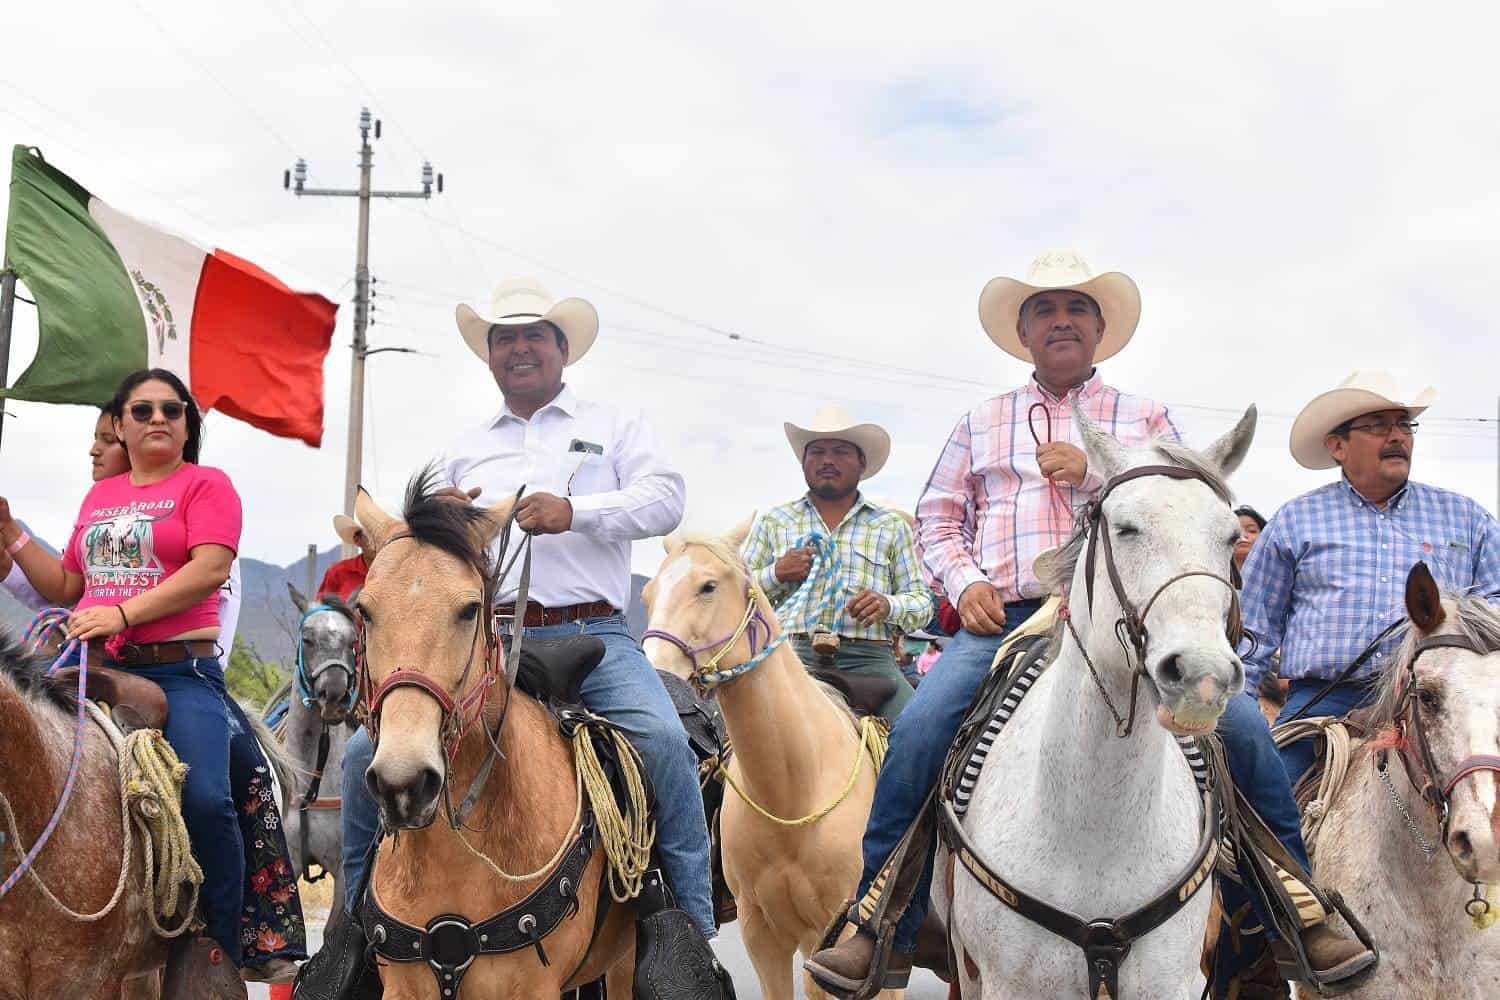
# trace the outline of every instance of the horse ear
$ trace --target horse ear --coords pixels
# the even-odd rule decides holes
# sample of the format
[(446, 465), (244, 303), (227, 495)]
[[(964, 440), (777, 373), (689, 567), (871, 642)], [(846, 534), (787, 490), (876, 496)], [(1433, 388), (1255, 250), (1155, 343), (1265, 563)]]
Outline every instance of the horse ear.
[(1208, 447), (1203, 453), (1204, 457), (1226, 477), (1230, 476), (1240, 465), (1247, 454), (1255, 433), (1258, 416), (1256, 405), (1251, 404), (1237, 423), (1228, 433)]
[(360, 527), (364, 530), (374, 549), (378, 551), (400, 523), (397, 519), (386, 513), (361, 485), (357, 491), (354, 508), (354, 516)]
[(509, 522), (513, 511), (518, 501), (515, 495), (511, 494), (487, 508), (485, 521), (480, 524), (479, 531), (482, 542), (487, 547), (499, 534)]
[(1128, 455), (1123, 445), (1089, 419), (1075, 401), (1072, 408), (1073, 420), (1079, 429), (1090, 469), (1094, 471), (1106, 482), (1128, 468)]
[(1441, 625), (1446, 617), (1438, 587), (1426, 564), (1419, 561), (1413, 566), (1408, 575), (1405, 590), (1405, 601), (1409, 617), (1414, 627), (1423, 635), (1429, 635)]
[(680, 533), (674, 531), (662, 537), (662, 542), (664, 551), (667, 556), (674, 556), (682, 549), (685, 543)]
[(308, 606), (308, 600), (291, 581), (287, 581), (286, 585), (293, 603), (300, 614), (305, 614)]
[(748, 536), (753, 526), (758, 511), (752, 510), (749, 515), (735, 525), (723, 536), (726, 543), (735, 551), (739, 550)]

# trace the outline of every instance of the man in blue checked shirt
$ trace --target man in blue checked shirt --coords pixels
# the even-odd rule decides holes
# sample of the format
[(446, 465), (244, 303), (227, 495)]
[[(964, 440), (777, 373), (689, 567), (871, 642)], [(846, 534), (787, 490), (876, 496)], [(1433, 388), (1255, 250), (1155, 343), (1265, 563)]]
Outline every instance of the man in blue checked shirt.
[[(1280, 675), (1290, 680), (1288, 698), (1279, 721), (1289, 720), (1368, 649), (1364, 664), (1320, 698), (1309, 714), (1342, 716), (1365, 703), (1400, 641), (1387, 630), (1404, 619), (1404, 582), (1415, 562), (1424, 561), (1444, 591), (1478, 594), (1500, 602), (1500, 525), (1473, 499), (1408, 479), (1418, 417), (1435, 395), (1430, 388), (1408, 403), (1400, 402), (1388, 374), (1356, 372), (1339, 387), (1312, 400), (1299, 415), (1291, 431), (1291, 454), (1306, 469), (1341, 468), (1340, 479), (1290, 501), (1273, 518), (1245, 563), (1242, 599), (1245, 625), (1258, 636), (1259, 646), (1245, 658), (1247, 690), (1255, 690), (1276, 648), (1281, 650)], [(1294, 783), (1312, 763), (1312, 741), (1302, 741), (1281, 751), (1290, 780)]]
[(857, 424), (841, 408), (829, 406), (817, 413), (810, 428), (785, 423), (787, 438), (802, 465), (808, 491), (802, 498), (769, 510), (759, 517), (741, 549), (746, 565), (774, 605), (782, 603), (802, 584), (811, 570), (812, 550), (796, 544), (811, 533), (831, 537), (838, 550), (838, 578), (817, 616), (810, 632), (793, 634), (790, 640), (800, 659), (810, 667), (831, 667), (845, 672), (888, 680), (895, 689), (879, 708), (879, 715), (893, 722), (914, 692), (897, 665), (893, 641), (896, 633), (912, 633), (929, 622), (934, 612), (933, 597), (921, 578), (911, 527), (900, 514), (871, 502), (860, 491), (860, 483), (880, 472), (890, 452), (889, 434), (876, 424)]

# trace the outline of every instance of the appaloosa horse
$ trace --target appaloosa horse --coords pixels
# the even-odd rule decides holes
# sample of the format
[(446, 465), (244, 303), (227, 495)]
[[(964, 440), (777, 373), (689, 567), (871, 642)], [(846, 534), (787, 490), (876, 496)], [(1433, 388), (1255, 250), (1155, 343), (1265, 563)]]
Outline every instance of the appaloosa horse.
[(513, 499), (486, 510), (435, 495), (428, 479), (419, 477), (408, 492), (402, 518), (391, 517), (360, 492), (356, 518), (377, 550), (357, 605), (364, 624), (364, 669), (375, 752), (366, 777), (392, 837), (380, 843), (364, 917), (388, 1000), (443, 996), (440, 987), (466, 997), (550, 997), (608, 973), (608, 996), (630, 997), (633, 982), (634, 910), (610, 904), (601, 887), (607, 861), (593, 838), (574, 754), (546, 707), (507, 683), (491, 612), (496, 575), (486, 547), (506, 525)]
[[(123, 816), (118, 759), (112, 741), (93, 720), (79, 715), (76, 688), (62, 687), (45, 677), (47, 664), (0, 632), (0, 761), (0, 833), (6, 882), (0, 904), (0, 997), (42, 1000), (160, 996), (160, 974), (169, 956), (169, 942), (153, 933), (149, 913), (154, 904), (150, 887), (143, 884), (143, 851)], [(247, 995), (231, 965), (221, 961), (185, 986), (180, 976), (170, 977), (168, 996), (226, 1000)], [(76, 769), (69, 802), (26, 875), (18, 875), (17, 864), (46, 833), (70, 771)]]
[[(1131, 452), (1074, 409), (1091, 468), (1106, 484), (1072, 543), (1037, 560), (1039, 575), (1058, 589), (1071, 583), (1051, 662), (1014, 711), (985, 760), (966, 813), (947, 827), (937, 870), (952, 873), (951, 891), (942, 873), (933, 882), (934, 907), (947, 913), (963, 997), (988, 999), (1041, 997), (1198, 998), (1202, 985), (1199, 963), (1213, 893), (1205, 891), (1217, 842), (1216, 826), (1168, 723), (1180, 731), (1208, 733), (1244, 677), (1230, 634), (1236, 598), (1229, 565), (1238, 530), (1223, 479), (1241, 463), (1253, 436), (1253, 407), (1229, 434), (1200, 455), (1166, 442)], [(1156, 925), (1129, 942), (1128, 954), (1110, 950), (1110, 934), (1098, 934), (1099, 951), (1087, 953), (1064, 932), (1083, 938), (1087, 921), (1120, 918), (1158, 899), (1165, 901)], [(1036, 921), (1042, 908), (1050, 907), (1051, 930)]]
[(1380, 945), (1383, 957), (1372, 977), (1347, 997), (1420, 999), (1500, 997), (1500, 929), (1488, 928), (1500, 903), (1494, 888), (1500, 883), (1500, 704), (1500, 611), (1481, 596), (1442, 596), (1423, 562), (1409, 573), (1405, 596), (1411, 628), (1381, 682), (1370, 714), (1358, 718), (1371, 737), (1352, 754), (1346, 777), (1325, 804), (1321, 829), (1312, 843), (1315, 878), (1324, 889), (1340, 891)]
[[(814, 953), (829, 919), (856, 890), (861, 868), (860, 840), (868, 816), (878, 767), (865, 744), (861, 725), (840, 698), (812, 678), (788, 643), (778, 645), (748, 670), (745, 666), (780, 638), (781, 626), (765, 595), (753, 584), (735, 549), (745, 533), (725, 539), (669, 537), (665, 562), (642, 593), (650, 616), (643, 646), (653, 665), (716, 691), (734, 751), (727, 770), (734, 790), (726, 793), (720, 821), (724, 874), (736, 902), (742, 933), (766, 1000), (789, 1000), (793, 995), (793, 955)], [(806, 992), (811, 997), (827, 996), (806, 977)]]

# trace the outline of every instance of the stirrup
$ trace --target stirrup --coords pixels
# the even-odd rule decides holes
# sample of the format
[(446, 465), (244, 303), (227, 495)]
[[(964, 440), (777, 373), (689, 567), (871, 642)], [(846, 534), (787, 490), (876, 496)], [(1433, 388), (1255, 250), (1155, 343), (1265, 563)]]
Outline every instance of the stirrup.
[[(807, 971), (822, 989), (840, 1000), (871, 1000), (886, 988), (884, 984), (893, 950), (895, 921), (883, 919), (874, 933), (875, 946), (866, 978), (853, 991), (820, 980), (811, 970)], [(835, 913), (820, 942), (818, 951), (837, 947), (847, 928), (870, 930), (861, 923), (859, 915), (859, 898), (851, 898)]]

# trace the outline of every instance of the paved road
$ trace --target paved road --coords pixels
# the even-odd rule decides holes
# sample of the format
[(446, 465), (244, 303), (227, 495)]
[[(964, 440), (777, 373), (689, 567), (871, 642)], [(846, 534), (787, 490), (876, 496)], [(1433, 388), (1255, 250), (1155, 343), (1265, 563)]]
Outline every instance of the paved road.
[[(734, 978), (738, 996), (747, 1000), (761, 996), (753, 969), (740, 937), (737, 924), (731, 924), (723, 930), (714, 943), (716, 953)], [(919, 970), (913, 977), (912, 983), (905, 995), (910, 1000), (944, 1000), (947, 996), (947, 987), (929, 973)], [(267, 1000), (269, 993), (267, 986), (255, 984), (250, 987), (249, 994), (252, 1000)], [(321, 922), (312, 929), (313, 949), (321, 944)], [(804, 997), (800, 974), (796, 981), (796, 998)]]

